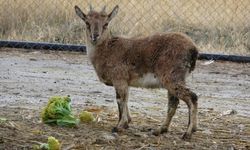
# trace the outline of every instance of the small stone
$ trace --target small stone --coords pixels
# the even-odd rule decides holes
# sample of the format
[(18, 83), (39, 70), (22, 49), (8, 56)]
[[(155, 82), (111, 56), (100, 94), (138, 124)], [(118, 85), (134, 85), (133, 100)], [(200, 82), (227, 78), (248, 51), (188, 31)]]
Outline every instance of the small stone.
[(94, 94), (103, 93), (101, 91), (93, 91), (89, 93)]
[(106, 144), (111, 142), (109, 141), (112, 141), (116, 139), (114, 136), (106, 133), (103, 134), (96, 139), (94, 143), (95, 144)]
[(102, 135), (104, 139), (109, 140), (114, 140), (116, 138), (112, 135), (108, 134), (104, 134)]
[(233, 109), (229, 110), (224, 111), (221, 115), (223, 116), (228, 115), (233, 115), (237, 114), (237, 111)]
[(134, 132), (134, 136), (146, 138), (149, 136), (147, 134), (143, 134), (143, 133), (136, 132), (135, 134)]
[(210, 61), (206, 61), (201, 65), (209, 65), (215, 62), (213, 61), (215, 60), (208, 60)]
[(37, 59), (33, 58), (28, 59), (31, 61), (37, 61)]
[(206, 130), (202, 131), (203, 134), (208, 134), (209, 135), (213, 133), (208, 129), (204, 129)]
[(104, 100), (107, 102), (114, 102), (114, 100), (106, 99)]
[(240, 130), (240, 132), (243, 132), (244, 128), (245, 130), (245, 125), (242, 124), (238, 125), (238, 126)]
[(21, 93), (17, 92), (12, 93), (15, 95), (19, 95)]

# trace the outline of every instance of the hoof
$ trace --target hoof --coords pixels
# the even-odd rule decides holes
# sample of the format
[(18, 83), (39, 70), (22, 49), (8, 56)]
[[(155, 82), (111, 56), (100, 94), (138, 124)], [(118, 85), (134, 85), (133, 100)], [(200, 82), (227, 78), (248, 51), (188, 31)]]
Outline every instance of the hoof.
[(114, 133), (120, 132), (118, 131), (120, 130), (116, 127), (114, 127), (111, 132)]
[(161, 132), (158, 128), (157, 130), (155, 130), (151, 133), (155, 136), (159, 136), (161, 133)]
[(128, 117), (128, 122), (129, 124), (132, 120), (131, 117)]
[(188, 134), (186, 131), (182, 137), (183, 140), (188, 141), (191, 139), (191, 134)]
[(157, 129), (152, 132), (153, 135), (158, 136), (161, 134), (168, 132), (168, 129), (166, 128), (162, 128), (162, 127), (158, 129)]
[(192, 134), (193, 133), (197, 131), (197, 128), (193, 128), (192, 130)]
[(123, 127), (115, 127), (112, 129), (112, 133), (123, 132), (124, 130), (129, 128), (128, 124), (124, 124)]
[(121, 127), (124, 129), (128, 129), (129, 127), (128, 123), (126, 123)]
[(126, 129), (122, 128), (114, 127), (111, 132), (114, 133), (120, 133), (124, 131)]

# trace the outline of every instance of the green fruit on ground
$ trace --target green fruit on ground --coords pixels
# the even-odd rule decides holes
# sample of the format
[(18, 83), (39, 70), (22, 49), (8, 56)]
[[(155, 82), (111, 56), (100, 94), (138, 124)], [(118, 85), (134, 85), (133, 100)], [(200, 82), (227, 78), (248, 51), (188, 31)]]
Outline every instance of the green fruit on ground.
[(90, 112), (86, 111), (82, 111), (79, 116), (81, 122), (86, 123), (93, 122), (95, 119), (94, 115)]

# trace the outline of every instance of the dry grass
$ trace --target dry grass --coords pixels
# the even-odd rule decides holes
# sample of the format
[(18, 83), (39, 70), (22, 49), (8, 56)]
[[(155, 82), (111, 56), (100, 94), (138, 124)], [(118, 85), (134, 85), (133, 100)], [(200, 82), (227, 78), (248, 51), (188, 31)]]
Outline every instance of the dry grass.
[[(106, 3), (110, 11), (114, 5), (119, 4), (121, 9), (118, 16), (112, 23), (112, 32), (117, 35), (134, 36), (145, 36), (156, 32), (177, 31), (185, 32), (193, 38), (198, 44), (202, 51), (222, 53), (230, 53), (244, 55), (250, 55), (250, 4), (249, 0), (212, 0), (208, 1), (204, 0), (173, 0), (165, 1), (159, 0), (155, 1), (149, 0), (138, 1), (134, 0), (109, 0), (97, 1), (90, 1), (96, 9), (101, 9)], [(76, 43), (74, 44), (84, 43), (84, 27), (82, 22), (76, 16), (74, 12), (73, 5), (80, 5), (86, 13), (88, 9), (88, 1), (74, 0), (45, 0), (41, 1), (37, 0), (0, 0), (0, 39), (6, 39), (40, 41), (70, 43)]]

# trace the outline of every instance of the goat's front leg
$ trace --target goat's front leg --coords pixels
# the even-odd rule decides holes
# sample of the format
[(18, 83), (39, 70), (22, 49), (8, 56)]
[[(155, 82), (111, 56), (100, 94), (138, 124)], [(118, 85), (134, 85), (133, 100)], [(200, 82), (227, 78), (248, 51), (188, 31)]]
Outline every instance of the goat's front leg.
[(131, 120), (131, 116), (130, 118), (127, 102), (128, 104), (128, 87), (127, 83), (123, 82), (119, 82), (121, 83), (115, 85), (116, 94), (116, 98), (118, 106), (119, 114), (119, 120), (117, 126), (111, 131), (116, 132), (118, 132), (124, 130), (122, 129), (127, 129), (129, 127), (128, 125)]

